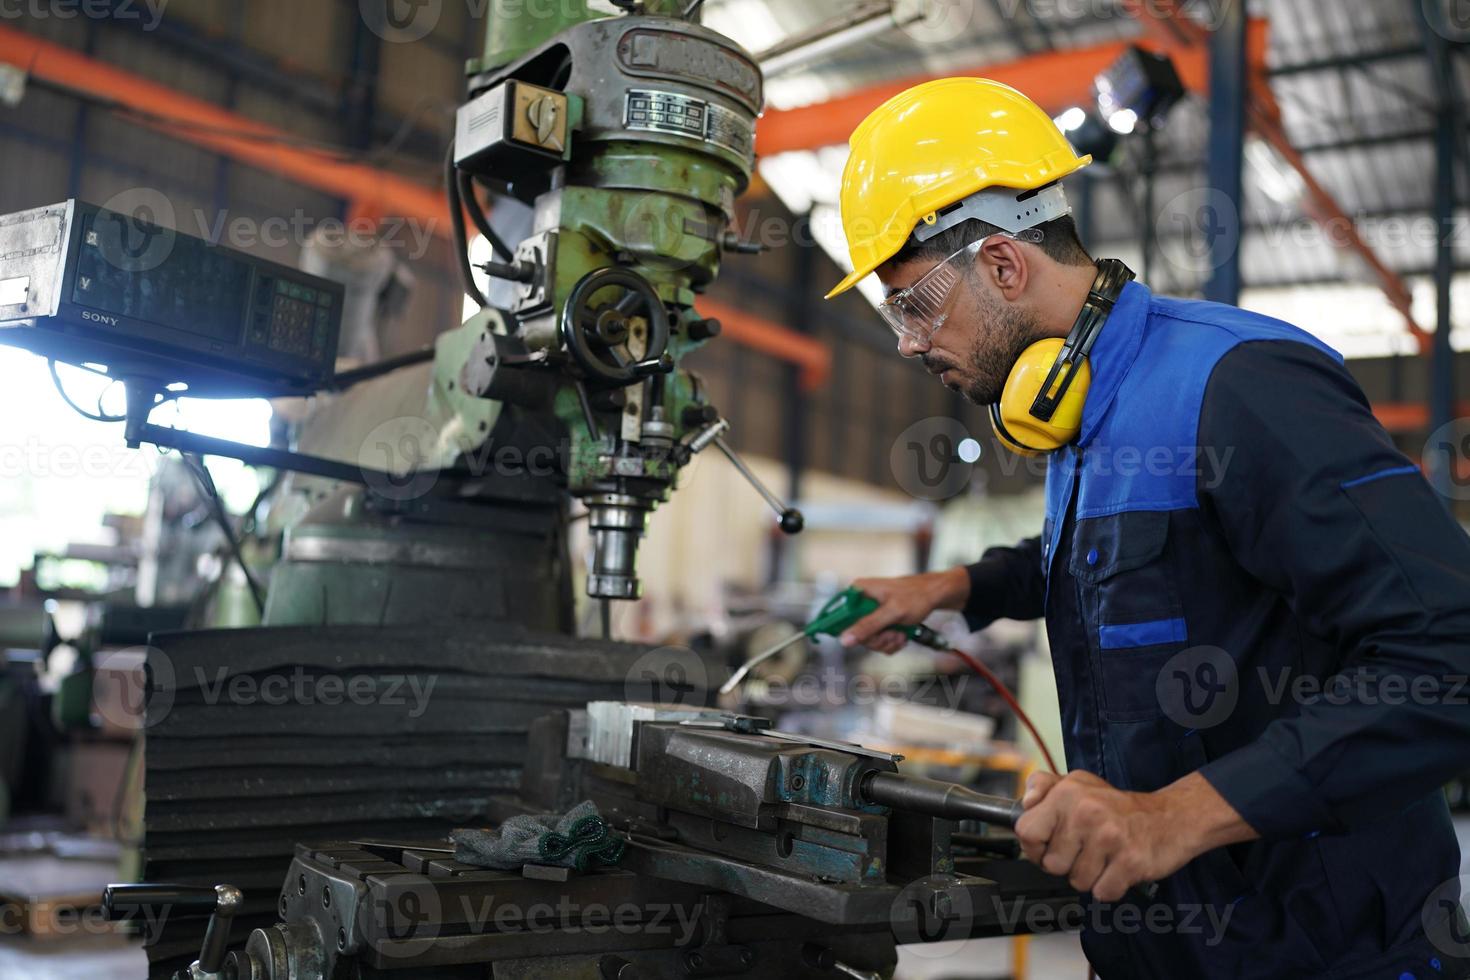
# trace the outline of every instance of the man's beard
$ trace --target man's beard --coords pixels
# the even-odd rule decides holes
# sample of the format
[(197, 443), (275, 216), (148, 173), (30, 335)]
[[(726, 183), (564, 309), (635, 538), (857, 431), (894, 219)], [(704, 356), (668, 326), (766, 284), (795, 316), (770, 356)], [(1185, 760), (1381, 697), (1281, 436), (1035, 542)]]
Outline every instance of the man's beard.
[[(968, 400), (980, 406), (998, 403), (1009, 375), (1020, 356), (1039, 336), (1038, 324), (1031, 314), (1008, 306), (983, 293), (978, 293), (976, 314), (984, 335), (983, 340), (974, 345), (968, 363), (968, 377), (961, 393)], [(930, 370), (941, 369), (948, 365), (941, 362), (931, 362), (927, 355), (921, 359)]]

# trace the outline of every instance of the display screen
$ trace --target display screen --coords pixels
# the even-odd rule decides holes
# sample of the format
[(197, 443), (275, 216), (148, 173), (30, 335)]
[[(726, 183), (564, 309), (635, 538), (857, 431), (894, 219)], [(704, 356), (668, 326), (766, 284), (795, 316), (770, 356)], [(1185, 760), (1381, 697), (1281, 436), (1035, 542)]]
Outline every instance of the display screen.
[(186, 333), (232, 345), (241, 343), (251, 277), (251, 265), (233, 258), (227, 251), (125, 215), (104, 211), (85, 215), (71, 301), (77, 304), (135, 319), (161, 324)]

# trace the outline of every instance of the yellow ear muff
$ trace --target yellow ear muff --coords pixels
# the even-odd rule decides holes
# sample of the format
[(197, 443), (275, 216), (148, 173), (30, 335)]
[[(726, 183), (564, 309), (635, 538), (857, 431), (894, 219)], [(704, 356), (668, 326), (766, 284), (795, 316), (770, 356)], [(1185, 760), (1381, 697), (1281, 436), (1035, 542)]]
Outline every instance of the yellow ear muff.
[[(1080, 432), (1083, 408), (1090, 385), (1090, 365), (1084, 360), (1049, 422), (1035, 417), (1031, 410), (1065, 343), (1062, 338), (1049, 338), (1030, 345), (1020, 356), (1011, 370), (998, 403), (991, 406), (991, 420), (997, 437), (1006, 448), (1021, 455), (1033, 456), (1051, 452), (1073, 441)], [(1052, 384), (1059, 387), (1066, 372), (1059, 372)]]

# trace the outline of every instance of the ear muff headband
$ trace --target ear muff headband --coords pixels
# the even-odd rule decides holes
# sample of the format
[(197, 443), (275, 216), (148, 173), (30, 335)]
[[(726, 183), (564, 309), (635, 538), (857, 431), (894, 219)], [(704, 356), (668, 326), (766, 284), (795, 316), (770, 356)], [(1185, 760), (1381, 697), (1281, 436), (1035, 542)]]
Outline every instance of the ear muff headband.
[(1088, 356), (1125, 285), (1136, 276), (1125, 264), (1112, 258), (1097, 262), (1098, 270), (1079, 315), (1065, 340), (1042, 340), (1026, 349), (1010, 372), (1001, 400), (990, 408), (993, 427), (1002, 443), (1015, 452), (1031, 455), (1052, 451), (1074, 440), (1080, 428), (1081, 407), (1090, 383)]
[[(1098, 271), (1081, 310), (1054, 364), (1037, 393), (1030, 409), (1030, 414), (1041, 421), (1050, 421), (1062, 399), (1074, 383), (1079, 369), (1089, 355), (1093, 345), (1124, 286), (1136, 276), (1124, 263), (1115, 259), (1104, 259), (1097, 262)], [(1059, 386), (1056, 379), (1064, 370), (1064, 375)]]

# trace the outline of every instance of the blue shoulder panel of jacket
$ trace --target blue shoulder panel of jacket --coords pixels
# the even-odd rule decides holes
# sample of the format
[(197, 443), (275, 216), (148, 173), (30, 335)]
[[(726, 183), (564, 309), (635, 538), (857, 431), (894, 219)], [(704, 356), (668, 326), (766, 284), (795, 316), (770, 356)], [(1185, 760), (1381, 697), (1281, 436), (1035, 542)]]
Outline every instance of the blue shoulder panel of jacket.
[[(1078, 519), (1142, 510), (1161, 511), (1197, 508), (1197, 482), (1201, 467), (1216, 465), (1228, 447), (1199, 447), (1198, 428), (1206, 387), (1220, 359), (1240, 344), (1255, 341), (1294, 341), (1314, 346), (1340, 361), (1342, 356), (1313, 335), (1283, 321), (1230, 306), (1202, 301), (1155, 297), (1139, 283), (1129, 283), (1092, 352), (1093, 383), (1084, 414)], [(1052, 456), (1048, 476), (1048, 516), (1059, 521), (1076, 459), (1063, 450)]]

